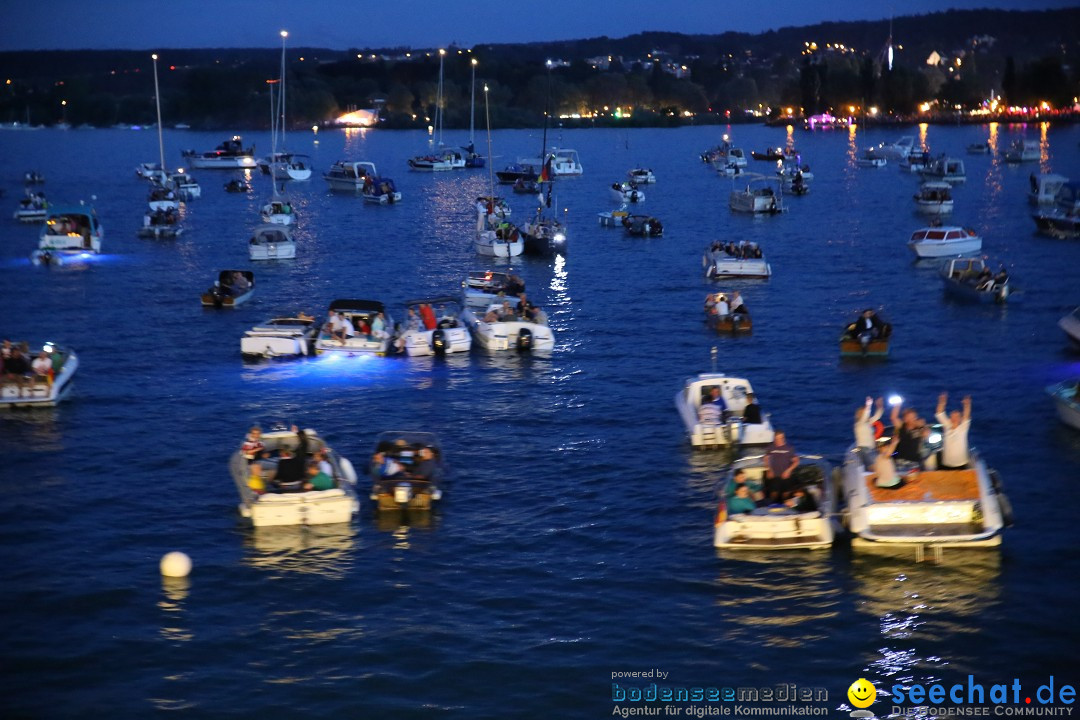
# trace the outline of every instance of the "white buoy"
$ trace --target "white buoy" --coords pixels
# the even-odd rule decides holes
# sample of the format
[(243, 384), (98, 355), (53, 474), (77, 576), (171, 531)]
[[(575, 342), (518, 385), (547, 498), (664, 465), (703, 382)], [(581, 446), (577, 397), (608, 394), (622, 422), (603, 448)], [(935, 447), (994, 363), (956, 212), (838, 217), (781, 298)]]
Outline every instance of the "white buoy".
[(184, 552), (174, 551), (168, 553), (162, 557), (160, 564), (160, 571), (163, 576), (177, 578), (186, 577), (190, 574), (192, 567), (191, 559)]

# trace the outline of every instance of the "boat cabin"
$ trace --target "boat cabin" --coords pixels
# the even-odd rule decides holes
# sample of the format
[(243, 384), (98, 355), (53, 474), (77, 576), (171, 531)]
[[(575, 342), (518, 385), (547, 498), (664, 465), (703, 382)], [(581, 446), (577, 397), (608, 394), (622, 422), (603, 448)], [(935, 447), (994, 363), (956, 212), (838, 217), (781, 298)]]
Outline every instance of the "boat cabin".
[(978, 236), (973, 229), (951, 226), (949, 227), (941, 227), (923, 228), (914, 232), (911, 237), (910, 242), (936, 241), (938, 242), (947, 241), (951, 242), (964, 240)]
[(1028, 195), (1029, 202), (1034, 205), (1051, 205), (1055, 203), (1058, 195), (1065, 184), (1069, 182), (1068, 178), (1059, 174), (1049, 173), (1029, 176), (1030, 188)]

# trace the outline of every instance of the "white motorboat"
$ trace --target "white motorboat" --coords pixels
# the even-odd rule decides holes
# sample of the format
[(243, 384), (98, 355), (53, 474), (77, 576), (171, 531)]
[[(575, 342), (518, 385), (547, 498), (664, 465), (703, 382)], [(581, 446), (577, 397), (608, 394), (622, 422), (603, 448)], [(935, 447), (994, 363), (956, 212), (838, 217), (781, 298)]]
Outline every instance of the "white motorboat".
[(1047, 392), (1053, 397), (1060, 420), (1076, 430), (1080, 430), (1080, 381), (1066, 381), (1047, 388)]
[(748, 241), (722, 243), (718, 241), (713, 243), (704, 253), (703, 262), (706, 279), (753, 278), (768, 279), (771, 275), (771, 268), (757, 243)]
[(920, 471), (917, 465), (897, 462), (897, 470), (902, 481), (894, 486), (895, 478), (879, 479), (874, 472), (867, 471), (862, 457), (855, 447), (848, 452), (843, 465), (843, 486), (845, 523), (852, 536), (852, 548), (884, 550), (915, 546), (916, 557), (921, 558), (927, 546), (938, 552), (945, 547), (988, 547), (1000, 545), (1002, 531), (1011, 521), (1011, 509), (995, 473), (987, 469), (982, 459), (974, 449), (970, 450), (969, 469)]
[(196, 179), (189, 174), (185, 173), (181, 169), (175, 173), (170, 173), (165, 182), (166, 186), (174, 189), (178, 197), (185, 201), (189, 201), (197, 199), (201, 197), (201, 188)]
[[(53, 368), (49, 377), (31, 383), (28, 376), (13, 382), (11, 368), (6, 376), (0, 376), (0, 407), (42, 407), (53, 406), (65, 398), (73, 386), (73, 379), (79, 363), (77, 355), (73, 350), (61, 348), (47, 342), (42, 349), (51, 359)], [(35, 356), (25, 358), (28, 373)]]
[(482, 348), (489, 351), (516, 350), (520, 352), (538, 351), (545, 352), (553, 350), (555, 342), (553, 332), (546, 323), (531, 322), (513, 315), (512, 305), (509, 313), (501, 302), (496, 302), (483, 309), (474, 309), (468, 305), (462, 310), (461, 319), (472, 333), (474, 342)]
[(39, 238), (39, 250), (67, 254), (100, 253), (104, 230), (94, 210), (81, 205), (51, 208)]
[(925, 214), (934, 215), (941, 215), (948, 214), (953, 211), (954, 203), (951, 192), (951, 185), (946, 182), (923, 182), (918, 193), (913, 196), (918, 211)]
[(137, 236), (141, 238), (158, 239), (174, 239), (183, 234), (184, 229), (180, 221), (179, 213), (174, 209), (160, 211), (148, 210), (144, 215), (143, 224), (137, 231)]
[[(229, 460), (229, 468), (240, 497), (239, 513), (256, 527), (299, 525), (319, 525), (350, 522), (359, 510), (360, 504), (356, 491), (357, 475), (351, 463), (345, 458), (338, 455), (314, 430), (304, 430), (305, 447), (301, 449), (298, 434), (288, 430), (278, 430), (262, 433), (261, 440), (267, 451), (272, 454), (286, 448), (304, 454), (324, 449), (332, 470), (333, 487), (329, 489), (302, 491), (302, 481), (279, 482), (276, 477), (281, 458), (255, 460), (252, 464), (238, 449)], [(257, 462), (259, 478), (254, 481), (252, 467)], [(258, 491), (252, 484), (262, 486)]]
[(166, 178), (166, 174), (162, 167), (161, 163), (157, 162), (140, 163), (135, 169), (135, 173), (136, 177), (156, 183), (160, 183), (164, 182)]
[(403, 195), (397, 189), (393, 180), (386, 177), (370, 176), (365, 179), (361, 192), (364, 202), (383, 205), (400, 203)]
[[(393, 322), (383, 303), (374, 300), (352, 299), (338, 299), (331, 302), (327, 316), (328, 320), (320, 331), (315, 343), (316, 354), (335, 353), (385, 355), (391, 350)], [(336, 313), (339, 322), (346, 323), (349, 330), (336, 338), (333, 333), (335, 330), (334, 319)], [(380, 312), (384, 316), (384, 329), (379, 331), (372, 328)]]
[(572, 149), (555, 149), (552, 158), (549, 160), (552, 173), (556, 176), (577, 176), (583, 174), (583, 169), (577, 151)]
[(251, 260), (263, 260), (294, 259), (296, 254), (296, 247), (290, 230), (287, 226), (274, 224), (264, 224), (256, 227), (249, 241), (249, 256)]
[(1041, 154), (1039, 141), (1035, 140), (1029, 140), (1017, 139), (1011, 143), (1010, 147), (1006, 151), (1004, 155), (1005, 161), (1009, 163), (1034, 162), (1040, 160)]
[(474, 250), (481, 255), (491, 257), (516, 257), (522, 254), (524, 250), (524, 241), (517, 227), (492, 215), (477, 212), (477, 227), (474, 239)]
[(718, 175), (725, 177), (734, 177), (743, 173), (743, 169), (733, 163), (724, 163), (716, 162), (714, 166)]
[(1029, 179), (1030, 183), (1030, 189), (1028, 193), (1028, 200), (1031, 205), (1053, 205), (1056, 201), (1061, 188), (1069, 182), (1069, 178), (1059, 174), (1048, 173), (1036, 175), (1032, 174)]
[(25, 197), (20, 200), (19, 206), (13, 214), (13, 218), (18, 221), (24, 223), (36, 223), (45, 221), (48, 216), (48, 203), (43, 193), (38, 193), (27, 189)]
[(626, 205), (622, 205), (618, 210), (612, 211), (603, 211), (598, 213), (598, 222), (603, 227), (611, 227), (622, 226), (623, 221), (630, 215)]
[(839, 528), (835, 519), (836, 499), (831, 465), (819, 455), (799, 455), (799, 464), (792, 474), (791, 482), (798, 496), (783, 504), (765, 505), (748, 510), (749, 504), (735, 498), (734, 473), (741, 470), (745, 473), (748, 485), (764, 486), (766, 462), (763, 454), (738, 459), (732, 465), (728, 477), (721, 487), (717, 515), (714, 524), (714, 547), (726, 549), (761, 550), (821, 549), (830, 547)]
[(883, 168), (887, 166), (887, 158), (882, 156), (873, 156), (868, 151), (864, 155), (860, 156), (855, 159), (855, 164), (858, 167), (873, 168)]
[(1075, 347), (1080, 348), (1080, 307), (1078, 307), (1070, 313), (1059, 320), (1058, 325), (1069, 337)]
[(613, 201), (621, 203), (631, 203), (644, 202), (645, 198), (644, 192), (638, 189), (634, 184), (625, 182), (621, 183), (616, 182), (610, 186), (609, 193)]
[(914, 150), (900, 160), (899, 167), (901, 171), (917, 174), (923, 171), (931, 163), (931, 158), (928, 150), (920, 148)]
[(409, 165), (413, 170), (428, 171), (447, 171), (465, 167), (464, 155), (455, 150), (442, 150), (444, 151), (413, 157), (408, 160)]
[[(773, 442), (774, 432), (768, 415), (763, 415), (761, 423), (745, 423), (742, 416), (748, 403), (748, 396), (753, 390), (748, 380), (716, 373), (703, 373), (686, 380), (683, 389), (675, 395), (675, 404), (694, 448), (712, 448), (729, 446), (764, 445)], [(703, 403), (710, 402), (711, 392), (714, 387), (719, 389), (727, 409), (728, 417), (715, 423), (709, 422), (701, 423), (699, 411)]]
[(296, 220), (296, 214), (294, 206), (288, 198), (283, 196), (275, 196), (271, 201), (262, 206), (260, 213), (262, 222), (274, 225), (289, 226), (295, 224)]
[(151, 211), (160, 212), (171, 210), (177, 210), (179, 207), (179, 201), (175, 190), (170, 187), (155, 184), (151, 188), (148, 198), (148, 206)]
[(772, 178), (759, 174), (751, 173), (742, 175), (737, 179), (741, 187), (745, 180), (745, 186), (740, 189), (733, 188), (729, 196), (729, 206), (732, 211), (757, 214), (776, 214), (784, 211), (780, 178)]
[(269, 174), (276, 180), (306, 181), (310, 179), (313, 173), (311, 157), (307, 155), (288, 152), (275, 152), (263, 160), (259, 164), (265, 174)]
[(454, 297), (438, 297), (430, 299), (409, 301), (405, 306), (415, 314), (416, 320), (413, 327), (407, 326), (401, 329), (396, 345), (409, 356), (439, 356), (456, 353), (469, 352), (472, 342), (470, 334), (461, 318), (461, 302)]
[(940, 155), (918, 172), (922, 177), (954, 184), (966, 182), (966, 172), (963, 160), (944, 155)]
[(194, 169), (251, 169), (257, 166), (254, 156), (254, 147), (244, 148), (242, 138), (236, 135), (220, 144), (214, 151), (199, 153), (193, 150), (184, 151), (182, 155), (186, 160), (189, 166)]
[(656, 183), (656, 177), (652, 170), (648, 168), (633, 168), (627, 172), (628, 181), (633, 185), (651, 184)]
[(525, 289), (525, 285), (521, 278), (511, 272), (500, 272), (488, 270), (471, 271), (466, 279), (462, 284), (464, 305), (470, 308), (486, 310), (490, 305), (511, 298), (516, 299)]
[(312, 355), (312, 347), (320, 326), (314, 317), (302, 314), (295, 317), (280, 317), (272, 318), (248, 330), (241, 339), (241, 354), (248, 358), (287, 358)]
[(201, 302), (203, 307), (224, 308), (235, 308), (250, 299), (254, 292), (255, 286), (254, 275), (252, 271), (230, 270), (222, 270), (213, 286), (201, 294)]
[(332, 191), (341, 191), (358, 192), (363, 188), (366, 179), (370, 177), (377, 177), (378, 173), (374, 164), (369, 162), (340, 160), (334, 163), (322, 176)]
[(784, 190), (791, 191), (798, 185), (807, 186), (813, 181), (814, 177), (809, 165), (801, 162), (801, 156), (790, 156), (777, 161), (777, 176), (781, 179)]
[(910, 155), (914, 147), (915, 141), (914, 136), (903, 136), (891, 143), (882, 143), (874, 147), (867, 150), (867, 156), (874, 158), (880, 158), (898, 160), (902, 159)]
[(982, 246), (982, 239), (973, 229), (956, 226), (932, 226), (921, 228), (914, 232), (907, 244), (918, 258), (938, 258), (970, 254), (978, 252)]

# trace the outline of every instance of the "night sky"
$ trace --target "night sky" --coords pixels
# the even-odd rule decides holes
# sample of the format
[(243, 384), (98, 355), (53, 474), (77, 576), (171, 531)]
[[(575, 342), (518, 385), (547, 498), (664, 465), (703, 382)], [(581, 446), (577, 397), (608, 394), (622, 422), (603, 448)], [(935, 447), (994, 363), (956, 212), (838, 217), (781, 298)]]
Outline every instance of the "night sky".
[(873, 0), (771, 0), (767, 2), (734, 2), (730, 0), (420, 0), (218, 0), (47, 0), (46, 2), (6, 2), (0, 40), (1, 50), (64, 49), (144, 49), (214, 47), (260, 47), (277, 44), (280, 29), (288, 29), (291, 47), (351, 48), (407, 46), (416, 48), (573, 39), (600, 36), (621, 37), (648, 30), (709, 34), (734, 30), (754, 33), (786, 26), (802, 26), (824, 21), (887, 20), (890, 13), (912, 15), (951, 9), (996, 8), (1029, 10), (1074, 7), (1077, 0), (904, 0), (896, 3)]

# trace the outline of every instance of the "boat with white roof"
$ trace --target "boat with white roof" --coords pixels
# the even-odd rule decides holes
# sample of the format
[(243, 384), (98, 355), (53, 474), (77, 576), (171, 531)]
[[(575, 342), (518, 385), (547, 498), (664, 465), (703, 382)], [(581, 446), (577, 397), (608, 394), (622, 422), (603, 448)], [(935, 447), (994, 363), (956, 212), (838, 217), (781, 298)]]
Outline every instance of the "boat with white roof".
[(246, 358), (287, 358), (312, 355), (314, 340), (321, 326), (313, 316), (302, 314), (296, 316), (271, 318), (247, 331), (241, 339), (241, 353)]
[(907, 244), (918, 258), (938, 258), (962, 255), (967, 255), (978, 252), (982, 247), (982, 238), (973, 229), (957, 226), (931, 226), (918, 229), (911, 236)]
[[(773, 442), (774, 430), (767, 414), (760, 417), (760, 422), (747, 422), (744, 414), (753, 390), (748, 379), (713, 372), (700, 374), (686, 380), (682, 389), (675, 395), (675, 404), (693, 448), (711, 448), (752, 445), (765, 445)], [(714, 402), (713, 388), (718, 389), (723, 405)], [(708, 404), (715, 407), (703, 410)]]

